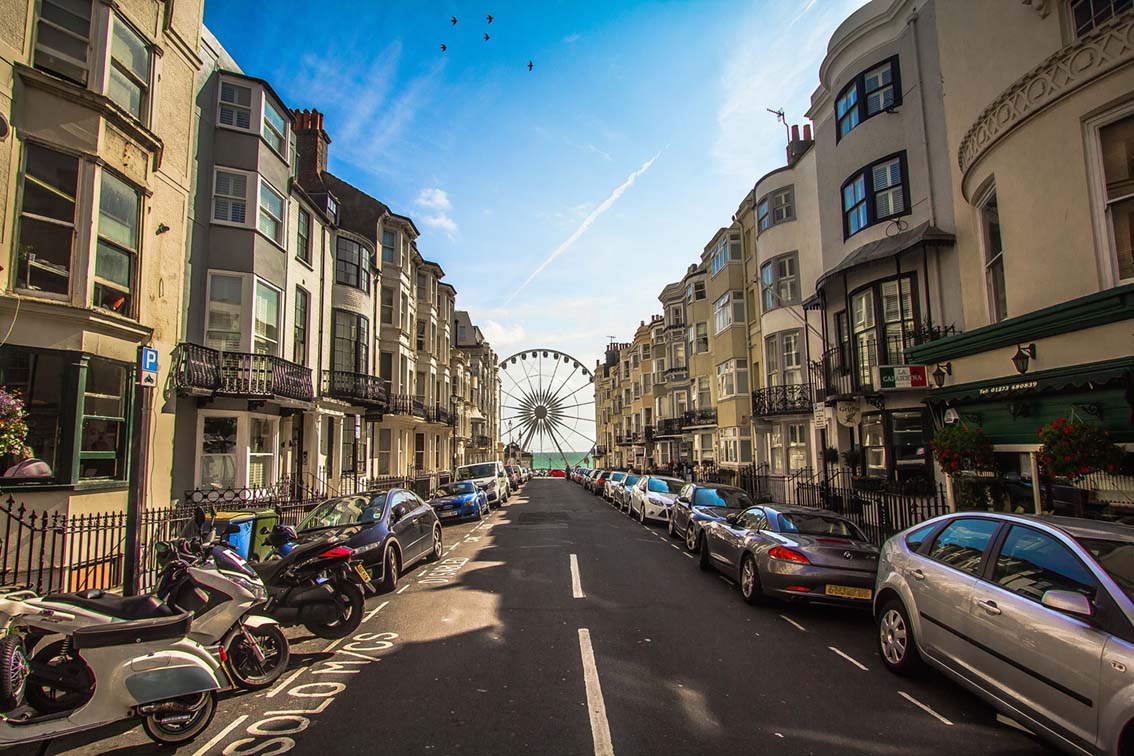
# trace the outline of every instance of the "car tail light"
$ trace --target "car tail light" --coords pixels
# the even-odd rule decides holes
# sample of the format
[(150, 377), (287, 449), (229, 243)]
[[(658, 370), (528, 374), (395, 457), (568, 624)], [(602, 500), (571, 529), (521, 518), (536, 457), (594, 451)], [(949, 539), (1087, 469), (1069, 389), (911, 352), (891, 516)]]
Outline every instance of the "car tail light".
[(852, 541), (842, 538), (820, 537), (816, 539), (819, 543), (842, 546), (852, 545)]
[(811, 564), (805, 555), (795, 550), (782, 546), (778, 546), (771, 549), (768, 553), (769, 557), (780, 560), (801, 564)]
[(794, 592), (810, 592), (810, 588), (803, 586), (787, 586), (786, 590)]
[(353, 554), (353, 550), (344, 546), (336, 546), (319, 555), (320, 558), (333, 559), (349, 557)]

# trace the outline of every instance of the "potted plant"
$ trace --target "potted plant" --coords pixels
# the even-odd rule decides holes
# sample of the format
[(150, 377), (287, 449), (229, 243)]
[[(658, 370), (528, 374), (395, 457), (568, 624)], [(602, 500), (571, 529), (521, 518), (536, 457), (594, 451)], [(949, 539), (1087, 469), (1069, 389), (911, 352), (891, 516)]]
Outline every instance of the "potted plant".
[(981, 428), (971, 428), (961, 425), (946, 425), (936, 432), (931, 445), (934, 458), (945, 473), (952, 475), (963, 471), (972, 472), (985, 472), (994, 470), (993, 446)]
[(1038, 432), (1042, 444), (1038, 454), (1041, 469), (1051, 478), (1064, 478), (1074, 483), (1091, 474), (1099, 472), (1118, 473), (1124, 453), (1122, 448), (1110, 441), (1109, 434), (1101, 428), (1074, 418), (1068, 419), (1061, 417), (1041, 427)]

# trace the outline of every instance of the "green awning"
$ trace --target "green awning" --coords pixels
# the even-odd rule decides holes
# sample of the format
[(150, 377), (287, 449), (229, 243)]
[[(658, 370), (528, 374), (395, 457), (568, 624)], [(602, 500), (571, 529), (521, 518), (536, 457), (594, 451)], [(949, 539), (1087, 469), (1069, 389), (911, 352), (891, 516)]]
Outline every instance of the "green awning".
[(1131, 384), (1134, 373), (1134, 356), (1119, 359), (1059, 368), (1022, 375), (966, 383), (932, 390), (925, 401), (933, 403), (954, 403), (960, 401), (984, 401), (1072, 389), (1089, 389), (1101, 388), (1117, 382)]

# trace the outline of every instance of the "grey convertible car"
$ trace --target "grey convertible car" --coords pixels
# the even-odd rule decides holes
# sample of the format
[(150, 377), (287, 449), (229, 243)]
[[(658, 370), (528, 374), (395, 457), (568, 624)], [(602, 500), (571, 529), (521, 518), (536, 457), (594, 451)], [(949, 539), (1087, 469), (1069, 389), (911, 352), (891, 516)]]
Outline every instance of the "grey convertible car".
[(701, 523), (704, 534), (699, 565), (705, 570), (716, 569), (738, 581), (743, 598), (754, 605), (769, 597), (870, 605), (877, 571), (879, 550), (867, 540), (857, 526), (843, 517), (818, 509), (770, 505), (751, 507), (739, 513), (727, 515), (723, 520), (709, 520)]

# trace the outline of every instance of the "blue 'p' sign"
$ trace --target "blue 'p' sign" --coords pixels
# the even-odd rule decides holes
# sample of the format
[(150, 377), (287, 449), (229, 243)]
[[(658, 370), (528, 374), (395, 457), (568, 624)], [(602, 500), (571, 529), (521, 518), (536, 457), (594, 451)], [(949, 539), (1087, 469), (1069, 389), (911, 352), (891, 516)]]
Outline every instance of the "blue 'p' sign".
[(148, 347), (142, 347), (141, 368), (144, 371), (156, 372), (158, 369), (158, 350)]

